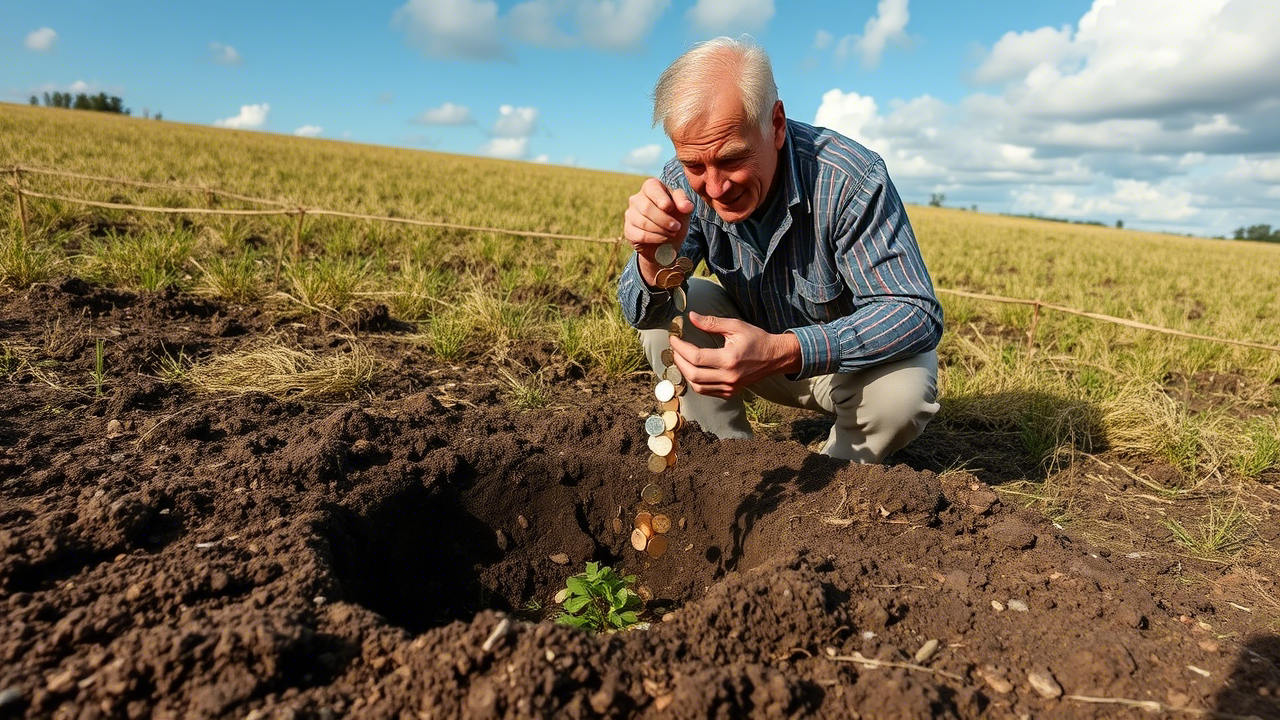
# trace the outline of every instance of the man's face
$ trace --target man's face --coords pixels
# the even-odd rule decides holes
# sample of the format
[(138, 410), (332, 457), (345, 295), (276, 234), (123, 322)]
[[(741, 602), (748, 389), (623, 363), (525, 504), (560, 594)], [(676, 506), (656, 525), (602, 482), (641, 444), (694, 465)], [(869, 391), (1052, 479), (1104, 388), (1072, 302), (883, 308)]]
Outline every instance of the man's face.
[(767, 136), (754, 126), (747, 116), (735, 87), (726, 86), (717, 90), (705, 116), (689, 123), (671, 137), (678, 158), (693, 191), (712, 207), (723, 221), (734, 223), (747, 219), (767, 198), (777, 171), (778, 153), (785, 140), (785, 117), (781, 101), (775, 104), (770, 130)]

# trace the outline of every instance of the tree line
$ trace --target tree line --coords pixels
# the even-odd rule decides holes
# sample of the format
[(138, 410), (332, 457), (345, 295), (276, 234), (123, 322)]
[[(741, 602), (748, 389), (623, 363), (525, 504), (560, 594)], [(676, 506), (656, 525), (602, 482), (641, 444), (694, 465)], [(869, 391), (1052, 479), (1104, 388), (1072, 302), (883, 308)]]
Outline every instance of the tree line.
[[(43, 97), (44, 106), (49, 107), (117, 113), (127, 115), (131, 115), (131, 110), (123, 106), (123, 100), (117, 96), (108, 96), (104, 91), (94, 95), (79, 93), (73, 96), (70, 92), (44, 92)], [(40, 104), (40, 99), (33, 94), (30, 98), (30, 104), (35, 106)]]
[(1272, 226), (1268, 224), (1257, 224), (1249, 226), (1236, 228), (1233, 233), (1233, 239), (1280, 243), (1280, 229), (1273, 230)]

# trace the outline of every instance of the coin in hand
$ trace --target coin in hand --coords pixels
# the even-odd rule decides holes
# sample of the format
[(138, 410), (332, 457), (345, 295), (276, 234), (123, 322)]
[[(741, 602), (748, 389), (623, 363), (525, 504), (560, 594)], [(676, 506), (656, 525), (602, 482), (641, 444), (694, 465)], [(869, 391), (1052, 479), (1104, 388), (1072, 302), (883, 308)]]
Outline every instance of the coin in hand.
[(677, 260), (677, 250), (672, 244), (662, 244), (655, 249), (654, 254), (654, 260), (660, 265), (665, 267), (670, 266)]

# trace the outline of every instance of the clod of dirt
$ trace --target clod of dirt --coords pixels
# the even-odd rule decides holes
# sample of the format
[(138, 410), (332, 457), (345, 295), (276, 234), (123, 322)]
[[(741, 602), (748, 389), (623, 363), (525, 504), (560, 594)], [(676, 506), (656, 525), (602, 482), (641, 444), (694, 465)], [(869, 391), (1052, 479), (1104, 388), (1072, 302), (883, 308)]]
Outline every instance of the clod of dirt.
[(1016, 517), (1000, 521), (989, 528), (987, 535), (1000, 546), (1016, 550), (1025, 550), (1034, 547), (1037, 539), (1035, 531), (1024, 521)]

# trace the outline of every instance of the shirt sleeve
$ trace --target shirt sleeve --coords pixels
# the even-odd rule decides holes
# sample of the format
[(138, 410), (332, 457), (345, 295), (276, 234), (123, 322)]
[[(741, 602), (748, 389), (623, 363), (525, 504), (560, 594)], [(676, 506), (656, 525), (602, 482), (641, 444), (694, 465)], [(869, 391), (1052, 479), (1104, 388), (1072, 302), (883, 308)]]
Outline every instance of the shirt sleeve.
[[(660, 327), (669, 322), (677, 313), (671, 291), (665, 289), (650, 287), (644, 279), (638, 267), (638, 254), (633, 252), (619, 277), (617, 295), (625, 320), (637, 329), (650, 329)], [(687, 235), (678, 255), (690, 258), (695, 269), (706, 255), (704, 235), (698, 215), (700, 199), (690, 191), (679, 165), (673, 159), (665, 168), (661, 180), (669, 188), (680, 188), (694, 201), (695, 207)]]
[(851, 372), (936, 349), (943, 331), (943, 315), (904, 207), (881, 160), (877, 161), (861, 181), (836, 204), (841, 216), (834, 220), (834, 257), (841, 276), (854, 294), (854, 313), (830, 322), (790, 329), (800, 342), (801, 370), (789, 378), (794, 380), (838, 372)]

